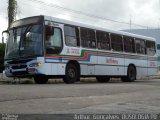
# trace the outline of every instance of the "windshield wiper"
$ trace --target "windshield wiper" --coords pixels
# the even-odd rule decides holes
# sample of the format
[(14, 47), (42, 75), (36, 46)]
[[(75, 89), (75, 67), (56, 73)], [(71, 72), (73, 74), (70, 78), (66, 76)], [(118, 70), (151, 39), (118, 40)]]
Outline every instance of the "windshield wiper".
[(9, 58), (4, 58), (4, 60), (18, 60), (18, 56), (14, 56)]
[(39, 56), (40, 55), (29, 55), (27, 56), (28, 55), (19, 57), (17, 56), (13, 56), (9, 58), (5, 58), (4, 60), (21, 60), (25, 58), (26, 59), (31, 59), (31, 58)]
[(21, 56), (21, 58), (32, 57), (37, 57), (39, 55), (23, 55), (25, 56)]

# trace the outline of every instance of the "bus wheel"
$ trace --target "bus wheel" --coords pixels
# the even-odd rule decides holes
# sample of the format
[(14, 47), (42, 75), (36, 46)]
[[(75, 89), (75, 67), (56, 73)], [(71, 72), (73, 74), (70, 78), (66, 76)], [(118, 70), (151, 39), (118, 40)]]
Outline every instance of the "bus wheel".
[(48, 82), (48, 78), (47, 77), (43, 75), (44, 76), (39, 75), (41, 76), (35, 76), (34, 79), (35, 83), (40, 84), (46, 84)]
[(78, 71), (77, 67), (73, 64), (68, 64), (66, 68), (66, 72), (64, 77), (63, 80), (66, 84), (71, 84), (75, 82), (79, 79), (78, 76), (79, 78)]
[(102, 83), (106, 83), (110, 81), (110, 77), (96, 77), (97, 81), (97, 82)]
[(121, 80), (124, 82), (134, 82), (136, 80), (136, 76), (137, 72), (136, 74), (136, 68), (135, 67), (131, 65), (131, 66), (128, 67), (127, 76), (125, 77), (121, 77)]

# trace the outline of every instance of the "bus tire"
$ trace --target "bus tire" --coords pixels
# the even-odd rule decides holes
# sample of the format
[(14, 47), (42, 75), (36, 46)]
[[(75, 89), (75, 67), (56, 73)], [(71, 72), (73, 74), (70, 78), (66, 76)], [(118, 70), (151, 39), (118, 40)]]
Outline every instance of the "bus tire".
[(75, 82), (79, 80), (78, 70), (76, 66), (73, 64), (68, 64), (66, 68), (66, 71), (65, 75), (63, 79), (64, 83), (69, 84), (75, 83)]
[(35, 83), (38, 84), (46, 84), (48, 82), (48, 78), (47, 77), (43, 75), (44, 76), (39, 75), (41, 76), (35, 76), (34, 79)]
[(110, 77), (108, 77), (102, 76), (104, 77), (100, 76), (102, 77), (96, 77), (97, 81), (97, 82), (102, 83), (106, 83), (110, 81)]
[(131, 64), (128, 68), (127, 72), (127, 76), (125, 77), (121, 77), (121, 80), (124, 82), (134, 82), (136, 79), (137, 72), (136, 74), (136, 68), (132, 65)]

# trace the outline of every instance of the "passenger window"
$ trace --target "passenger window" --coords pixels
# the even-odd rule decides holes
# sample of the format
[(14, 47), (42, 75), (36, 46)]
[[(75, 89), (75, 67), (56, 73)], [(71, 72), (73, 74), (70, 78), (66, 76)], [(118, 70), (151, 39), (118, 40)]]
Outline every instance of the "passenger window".
[(90, 29), (82, 28), (81, 29), (81, 39), (82, 47), (91, 48), (96, 48), (96, 44), (95, 31)]
[(160, 50), (160, 44), (157, 44), (157, 49)]
[(123, 51), (123, 47), (122, 36), (120, 35), (115, 34), (111, 34), (111, 41), (112, 49), (115, 51)]
[(64, 26), (65, 41), (65, 42), (67, 46), (71, 46), (75, 47), (80, 46), (79, 35), (79, 29), (77, 27), (69, 26)]
[(102, 31), (97, 31), (96, 36), (97, 34), (97, 48), (99, 49), (106, 50), (110, 50), (110, 40), (109, 33), (101, 32)]
[(45, 39), (46, 54), (55, 54), (59, 53), (62, 49), (62, 44), (63, 46), (62, 41), (62, 33), (60, 28), (55, 28), (50, 26), (46, 26)]
[(145, 41), (144, 40), (136, 39), (135, 41), (136, 49), (136, 53), (143, 54), (147, 53), (145, 51)]
[(151, 41), (146, 41), (146, 50), (148, 55), (153, 56), (156, 54), (156, 49), (155, 42)]
[(127, 52), (131, 53), (135, 53), (135, 47), (134, 38), (129, 37), (125, 36), (123, 37), (124, 43), (124, 51)]

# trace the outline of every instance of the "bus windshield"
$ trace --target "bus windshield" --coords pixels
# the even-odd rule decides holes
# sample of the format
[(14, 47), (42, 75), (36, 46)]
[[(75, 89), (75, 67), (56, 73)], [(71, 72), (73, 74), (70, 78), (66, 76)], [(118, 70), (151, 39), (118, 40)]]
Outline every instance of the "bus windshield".
[(20, 27), (9, 30), (9, 37), (7, 41), (6, 52), (6, 54), (5, 59), (20, 58), (22, 58), (34, 56), (38, 56), (42, 55), (43, 51), (42, 46), (42, 26), (40, 25), (27, 25), (29, 26)]

